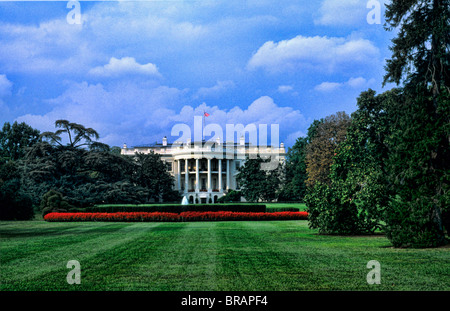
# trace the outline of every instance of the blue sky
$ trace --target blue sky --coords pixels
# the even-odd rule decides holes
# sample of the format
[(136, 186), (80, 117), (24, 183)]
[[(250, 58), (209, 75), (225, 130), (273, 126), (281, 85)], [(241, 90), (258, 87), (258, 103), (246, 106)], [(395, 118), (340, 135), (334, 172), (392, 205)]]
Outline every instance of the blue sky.
[(64, 119), (97, 129), (101, 141), (112, 146), (137, 145), (159, 141), (166, 135), (173, 142), (177, 137), (170, 137), (172, 127), (178, 123), (192, 124), (194, 116), (201, 116), (205, 110), (211, 115), (205, 121), (220, 124), (225, 130), (225, 124), (279, 124), (281, 141), (290, 147), (299, 136), (304, 136), (312, 121), (340, 111), (353, 112), (356, 108), (356, 99), (361, 92), (370, 88), (382, 93), (391, 86), (381, 87), (385, 60), (391, 57), (388, 47), (394, 34), (383, 29), (384, 5), (381, 0), (381, 24), (369, 24), (366, 18), (372, 7), (367, 8), (368, 0), (275, 1), (271, 0), (210, 0), (172, 1), (80, 1), (81, 24), (70, 24), (67, 17), (72, 8), (67, 8), (68, 1), (18, 2), (0, 2), (0, 123), (23, 121), (42, 131), (53, 130), (56, 119)]

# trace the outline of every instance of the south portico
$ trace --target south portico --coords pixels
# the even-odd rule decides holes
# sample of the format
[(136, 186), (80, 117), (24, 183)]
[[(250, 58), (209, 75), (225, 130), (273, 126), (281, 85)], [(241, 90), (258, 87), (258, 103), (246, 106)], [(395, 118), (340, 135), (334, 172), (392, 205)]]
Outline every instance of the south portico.
[(230, 166), (235, 165), (234, 159), (228, 159), (222, 154), (215, 152), (207, 152), (196, 150), (190, 152), (174, 154), (174, 171), (176, 178), (176, 189), (186, 197), (190, 203), (215, 203), (222, 196), (230, 190), (232, 186), (234, 178), (230, 175), (235, 172), (236, 166), (233, 171)]

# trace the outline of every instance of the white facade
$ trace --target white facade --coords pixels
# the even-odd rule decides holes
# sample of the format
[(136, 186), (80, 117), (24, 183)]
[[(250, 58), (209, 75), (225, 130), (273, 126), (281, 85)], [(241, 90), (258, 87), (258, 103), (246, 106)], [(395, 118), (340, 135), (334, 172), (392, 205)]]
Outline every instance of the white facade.
[(190, 203), (212, 203), (225, 194), (230, 190), (239, 190), (239, 186), (236, 181), (236, 177), (239, 167), (243, 165), (247, 157), (259, 155), (268, 157), (269, 156), (278, 161), (284, 161), (286, 152), (282, 142), (278, 148), (269, 146), (265, 147), (254, 146), (248, 143), (245, 143), (243, 138), (237, 143), (221, 143), (218, 139), (216, 143), (208, 142), (184, 143), (176, 142), (172, 144), (168, 143), (165, 136), (162, 143), (156, 143), (148, 145), (136, 146), (129, 148), (124, 144), (120, 154), (129, 155), (133, 155), (137, 152), (142, 153), (148, 153), (153, 152), (161, 155), (162, 160), (169, 164), (170, 173), (175, 177), (175, 183), (174, 188), (180, 191), (182, 196), (186, 196)]

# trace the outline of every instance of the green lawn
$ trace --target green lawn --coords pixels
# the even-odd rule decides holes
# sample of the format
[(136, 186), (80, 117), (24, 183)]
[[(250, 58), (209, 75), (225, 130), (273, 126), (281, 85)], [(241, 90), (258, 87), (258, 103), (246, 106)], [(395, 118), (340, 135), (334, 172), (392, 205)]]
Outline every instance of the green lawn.
[[(392, 248), (388, 240), (382, 235), (359, 237), (323, 236), (308, 228), (307, 221), (226, 222), (158, 223), (103, 223), (99, 222), (67, 223), (48, 223), (41, 220), (30, 221), (0, 222), (0, 262), (1, 290), (122, 290), (189, 291), (193, 290), (224, 291), (369, 290), (450, 290), (450, 248), (424, 249), (417, 250)], [(79, 260), (81, 267), (81, 285), (69, 285), (65, 279), (69, 270), (66, 265), (69, 260)], [(366, 266), (369, 260), (378, 260), (381, 265), (381, 285), (367, 285), (366, 276), (370, 270)]]

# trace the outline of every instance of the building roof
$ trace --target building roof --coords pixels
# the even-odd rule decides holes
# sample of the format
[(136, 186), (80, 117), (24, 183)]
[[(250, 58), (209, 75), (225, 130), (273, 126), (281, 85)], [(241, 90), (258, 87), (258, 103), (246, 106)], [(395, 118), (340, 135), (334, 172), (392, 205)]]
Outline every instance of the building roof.
[[(165, 145), (164, 146), (162, 142), (153, 142), (155, 143), (151, 143), (145, 144), (132, 146), (132, 148), (147, 148), (166, 147), (172, 147), (173, 143), (166, 142), (168, 143)], [(229, 143), (227, 144), (226, 142), (222, 142), (220, 143), (224, 146), (229, 145)], [(251, 143), (247, 142), (245, 142), (245, 146), (249, 146), (252, 145)], [(234, 145), (240, 145), (240, 143), (235, 142), (231, 144)], [(205, 140), (204, 140), (201, 142), (204, 143), (209, 142)], [(195, 144), (195, 142), (191, 142), (191, 144)], [(212, 141), (209, 141), (210, 142), (212, 143)]]

